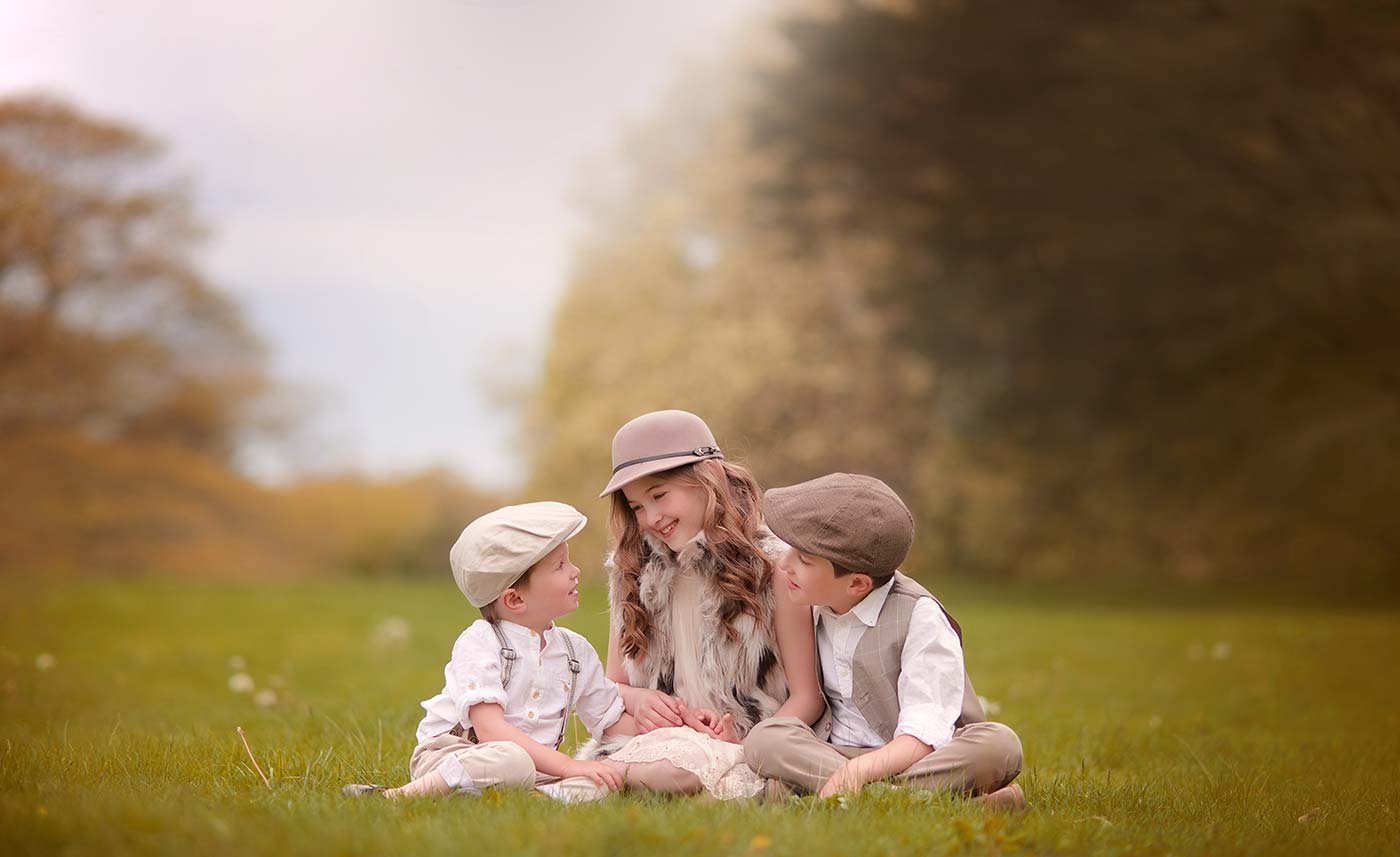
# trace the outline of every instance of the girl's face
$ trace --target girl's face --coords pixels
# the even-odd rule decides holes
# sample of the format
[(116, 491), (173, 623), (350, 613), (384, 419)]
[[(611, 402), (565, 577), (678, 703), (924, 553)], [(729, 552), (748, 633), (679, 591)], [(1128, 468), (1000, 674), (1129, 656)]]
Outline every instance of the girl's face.
[(702, 487), (646, 475), (626, 485), (621, 489), (640, 528), (657, 534), (672, 551), (678, 551), (703, 529), (706, 504), (706, 490)]

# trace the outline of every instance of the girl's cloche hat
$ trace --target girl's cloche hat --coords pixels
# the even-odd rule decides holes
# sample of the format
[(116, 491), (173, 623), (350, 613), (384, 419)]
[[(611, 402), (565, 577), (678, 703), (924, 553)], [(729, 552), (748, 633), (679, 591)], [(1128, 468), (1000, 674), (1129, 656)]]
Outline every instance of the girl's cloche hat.
[(599, 496), (604, 497), (640, 477), (702, 460), (723, 457), (712, 432), (701, 418), (689, 412), (678, 410), (664, 410), (644, 414), (623, 425), (616, 433), (612, 445), (612, 477)]
[(492, 602), (515, 583), (537, 562), (583, 529), (587, 522), (586, 517), (573, 507), (560, 502), (544, 501), (504, 507), (477, 518), (465, 528), (450, 551), (450, 562), (454, 580), (473, 607), (480, 608)]

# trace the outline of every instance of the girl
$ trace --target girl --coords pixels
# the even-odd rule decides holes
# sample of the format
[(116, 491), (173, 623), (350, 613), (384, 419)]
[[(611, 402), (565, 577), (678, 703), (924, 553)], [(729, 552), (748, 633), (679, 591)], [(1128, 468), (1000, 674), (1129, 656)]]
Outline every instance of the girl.
[(614, 761), (652, 764), (666, 762), (685, 774), (676, 780), (676, 791), (705, 791), (717, 798), (752, 797), (763, 789), (763, 780), (745, 765), (739, 740), (760, 721), (782, 713), (813, 723), (825, 708), (816, 679), (814, 635), (810, 610), (775, 595), (774, 560), (787, 548), (761, 524), (760, 489), (746, 468), (725, 460), (708, 426), (694, 414), (672, 410), (644, 414), (621, 427), (613, 440), (613, 477), (600, 496), (612, 495), (612, 552), (608, 560), (611, 611), (607, 677), (618, 683), (627, 710), (642, 734), (611, 754)]

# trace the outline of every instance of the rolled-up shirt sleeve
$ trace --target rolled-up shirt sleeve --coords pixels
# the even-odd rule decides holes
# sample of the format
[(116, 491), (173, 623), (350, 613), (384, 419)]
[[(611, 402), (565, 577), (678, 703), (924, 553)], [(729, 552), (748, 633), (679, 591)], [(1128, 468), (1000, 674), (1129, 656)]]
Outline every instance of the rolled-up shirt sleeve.
[(622, 698), (616, 683), (607, 678), (596, 650), (582, 636), (576, 636), (575, 643), (581, 667), (576, 708), (578, 715), (592, 736), (600, 737), (603, 731), (615, 724), (621, 718), (624, 711)]
[(479, 621), (465, 631), (454, 645), (452, 657), (446, 669), (448, 686), (458, 721), (465, 727), (470, 727), (468, 711), (471, 706), (481, 703), (494, 703), (506, 708), (507, 696), (501, 682), (500, 646), (489, 626)]
[(940, 607), (932, 599), (922, 598), (915, 604), (901, 658), (901, 671), (897, 689), (900, 713), (895, 735), (907, 734), (936, 749), (948, 743), (961, 712), (964, 687), (964, 660), (960, 641)]

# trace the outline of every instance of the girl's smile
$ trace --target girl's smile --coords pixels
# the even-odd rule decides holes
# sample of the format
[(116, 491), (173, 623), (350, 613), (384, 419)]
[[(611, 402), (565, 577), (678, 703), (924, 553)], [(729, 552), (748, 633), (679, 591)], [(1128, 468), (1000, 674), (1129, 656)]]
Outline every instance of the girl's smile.
[(707, 495), (704, 488), (675, 481), (648, 476), (625, 485), (622, 490), (639, 527), (654, 533), (673, 551), (678, 551), (703, 529)]

